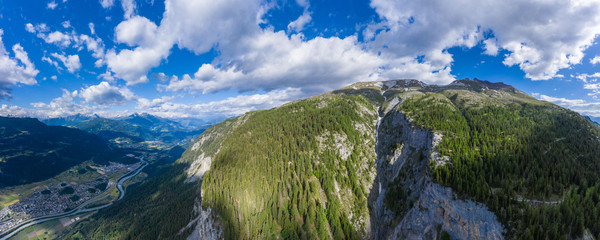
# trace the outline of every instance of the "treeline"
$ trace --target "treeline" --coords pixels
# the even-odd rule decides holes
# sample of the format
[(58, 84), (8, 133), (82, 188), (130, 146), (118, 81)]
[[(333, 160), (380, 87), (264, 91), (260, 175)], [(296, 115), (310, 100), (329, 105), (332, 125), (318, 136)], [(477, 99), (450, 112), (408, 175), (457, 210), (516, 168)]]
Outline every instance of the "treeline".
[[(509, 234), (518, 238), (559, 239), (571, 236), (581, 236), (585, 228), (590, 229), (594, 236), (598, 236), (600, 232), (597, 214), (583, 217), (581, 213), (600, 210), (597, 195), (592, 195), (584, 201), (581, 192), (597, 192), (597, 188), (587, 188), (598, 183), (600, 167), (600, 146), (598, 129), (594, 128), (582, 117), (571, 111), (539, 102), (516, 102), (509, 104), (501, 104), (490, 102), (473, 106), (450, 100), (456, 97), (435, 93), (427, 93), (423, 96), (405, 99), (400, 109), (413, 119), (415, 123), (426, 128), (443, 133), (444, 137), (437, 150), (444, 155), (451, 157), (451, 164), (437, 167), (432, 164), (431, 172), (436, 180), (445, 185), (450, 186), (460, 194), (486, 203), (506, 223), (510, 225)], [(565, 199), (560, 206), (555, 208), (546, 206), (540, 207), (518, 202), (518, 198), (531, 199)]]
[[(309, 99), (267, 111), (254, 112), (244, 124), (237, 128), (224, 140), (218, 154), (214, 157), (210, 171), (205, 175), (202, 185), (204, 196), (202, 205), (213, 209), (224, 219), (226, 238), (231, 239), (355, 239), (365, 236), (365, 223), (358, 219), (367, 219), (369, 212), (367, 205), (368, 191), (365, 185), (373, 180), (369, 178), (369, 173), (374, 172), (374, 138), (369, 142), (367, 135), (356, 128), (354, 123), (361, 123), (370, 127), (376, 118), (375, 114), (359, 114), (356, 109), (369, 108), (375, 112), (363, 97), (348, 97), (333, 96), (320, 99)], [(335, 147), (336, 136), (346, 136), (351, 153), (347, 160), (341, 158)], [(324, 147), (320, 148), (319, 137), (325, 137)], [(373, 162), (368, 164), (366, 158)]]

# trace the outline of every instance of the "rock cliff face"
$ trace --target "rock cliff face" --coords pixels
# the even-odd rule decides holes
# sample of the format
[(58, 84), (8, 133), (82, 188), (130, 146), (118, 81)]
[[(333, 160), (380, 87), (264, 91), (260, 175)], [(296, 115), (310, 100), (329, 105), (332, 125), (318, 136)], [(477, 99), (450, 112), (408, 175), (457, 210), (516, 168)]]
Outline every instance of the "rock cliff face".
[[(397, 105), (403, 101), (399, 98), (394, 98), (381, 105), (386, 107), (380, 111), (380, 120), (377, 125), (377, 176), (374, 184), (379, 187), (372, 189), (370, 197), (373, 239), (437, 239), (444, 230), (452, 237), (458, 239), (503, 239), (503, 226), (498, 221), (495, 215), (482, 204), (467, 200), (458, 199), (450, 188), (446, 188), (434, 182), (428, 174), (429, 161), (445, 162), (444, 157), (439, 155), (435, 148), (441, 140), (441, 134), (430, 132), (412, 124), (403, 113), (398, 111)], [(394, 87), (396, 83), (386, 82), (387, 86)], [(384, 90), (381, 95), (386, 95)]]
[(199, 199), (194, 207), (194, 212), (199, 216), (192, 220), (188, 226), (196, 225), (196, 226), (190, 236), (188, 236), (187, 240), (204, 239), (223, 239), (223, 231), (221, 223), (218, 221), (210, 208), (202, 208)]
[(468, 200), (457, 200), (455, 195), (450, 188), (446, 188), (430, 181), (428, 181), (422, 190), (420, 195), (412, 207), (408, 211), (399, 223), (390, 230), (387, 239), (438, 239), (443, 231), (448, 232), (452, 239), (503, 239), (503, 226), (498, 222), (497, 217), (482, 204)]
[(189, 177), (187, 181), (193, 181), (202, 180), (205, 174), (210, 168), (212, 162), (212, 158), (219, 152), (222, 143), (229, 133), (245, 122), (247, 118), (251, 115), (251, 113), (236, 118), (227, 120), (217, 125), (206, 130), (195, 142), (189, 149), (184, 152), (180, 160), (177, 161), (190, 163), (190, 167), (186, 171)]
[[(220, 150), (222, 142), (229, 133), (242, 124), (247, 119), (248, 115), (228, 120), (210, 128), (202, 134), (190, 148), (186, 150), (178, 161), (182, 162), (186, 162), (190, 164), (189, 168), (186, 171), (188, 177), (186, 183), (197, 181), (202, 181), (204, 174), (211, 168), (212, 159)], [(197, 217), (191, 220), (189, 224), (179, 232), (182, 232), (188, 229), (194, 229), (188, 239), (223, 239), (223, 229), (222, 224), (218, 218), (210, 208), (203, 208), (201, 204), (203, 192), (200, 189), (201, 195), (195, 200), (194, 209), (194, 213)]]
[[(372, 122), (354, 122), (354, 127), (364, 133), (365, 143), (372, 137), (375, 143), (372, 150), (375, 154), (366, 157), (358, 168), (363, 169), (370, 181), (363, 183), (369, 208), (369, 216), (352, 217), (352, 209), (345, 209), (350, 205), (342, 205), (342, 211), (350, 212), (349, 219), (353, 224), (355, 231), (363, 231), (361, 238), (380, 239), (436, 239), (444, 232), (457, 239), (503, 239), (504, 228), (493, 213), (482, 204), (468, 200), (458, 199), (451, 189), (442, 186), (432, 181), (429, 171), (430, 161), (440, 164), (448, 164), (448, 157), (440, 155), (435, 149), (444, 136), (440, 133), (433, 133), (413, 124), (397, 107), (404, 101), (401, 97), (387, 97), (399, 91), (410, 93), (413, 88), (426, 88), (430, 86), (414, 80), (358, 84), (332, 94), (341, 96), (352, 95), (360, 95), (368, 99), (374, 109), (378, 109), (379, 120)], [(189, 181), (202, 180), (205, 173), (212, 171), (211, 166), (214, 157), (219, 151), (224, 138), (236, 128), (244, 124), (249, 114), (221, 123), (206, 131), (182, 157), (192, 165), (188, 170)], [(195, 209), (198, 217), (192, 220), (188, 226), (194, 226), (194, 230), (188, 239), (216, 239), (224, 237), (222, 220), (209, 208), (203, 208), (199, 197)], [(316, 137), (317, 152), (334, 151), (339, 158), (338, 162), (346, 161), (354, 149), (365, 147), (349, 145), (346, 134), (326, 132)], [(338, 183), (335, 179), (334, 195), (341, 199), (351, 199), (346, 192), (351, 193), (350, 189), (340, 189)], [(319, 107), (327, 107), (330, 98), (327, 94), (316, 98), (321, 100)], [(378, 114), (362, 107), (356, 110), (367, 115)], [(374, 161), (374, 171), (369, 170), (369, 161)], [(329, 237), (333, 237), (331, 227), (328, 225)], [(326, 203), (325, 194), (321, 198)]]

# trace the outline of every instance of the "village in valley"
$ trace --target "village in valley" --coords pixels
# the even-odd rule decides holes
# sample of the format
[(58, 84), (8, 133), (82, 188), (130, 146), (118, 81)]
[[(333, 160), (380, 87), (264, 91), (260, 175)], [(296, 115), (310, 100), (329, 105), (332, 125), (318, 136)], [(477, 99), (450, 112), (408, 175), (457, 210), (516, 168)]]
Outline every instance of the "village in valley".
[(98, 198), (108, 198), (101, 201), (105, 203), (117, 199), (110, 199), (111, 195), (116, 191), (115, 187), (117, 179), (132, 172), (140, 167), (143, 163), (126, 164), (112, 162), (105, 166), (98, 166), (91, 164), (79, 169), (78, 173), (83, 174), (88, 173), (89, 177), (96, 177), (90, 180), (81, 182), (67, 181), (53, 182), (37, 188), (31, 194), (0, 210), (0, 234), (1, 234), (29, 220), (41, 217), (49, 217), (62, 214), (76, 209), (76, 208), (93, 200), (101, 200)]

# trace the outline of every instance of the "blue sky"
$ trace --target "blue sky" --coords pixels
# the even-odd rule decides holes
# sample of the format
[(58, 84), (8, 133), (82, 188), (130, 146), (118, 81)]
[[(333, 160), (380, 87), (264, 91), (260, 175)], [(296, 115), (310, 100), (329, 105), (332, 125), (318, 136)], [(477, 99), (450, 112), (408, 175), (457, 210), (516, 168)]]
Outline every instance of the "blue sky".
[(456, 79), (474, 78), (510, 84), (537, 98), (553, 102), (586, 115), (600, 117), (600, 39), (600, 0), (561, 1), (430, 0), (425, 2), (402, 0), (343, 1), (193, 0), (84, 0), (20, 1), (0, 0), (0, 115), (50, 117), (95, 113), (108, 117), (146, 112), (169, 118), (190, 117), (209, 119), (235, 116), (248, 111), (275, 107), (287, 102), (336, 89), (358, 81), (384, 80), (412, 78), (431, 84), (447, 84)]

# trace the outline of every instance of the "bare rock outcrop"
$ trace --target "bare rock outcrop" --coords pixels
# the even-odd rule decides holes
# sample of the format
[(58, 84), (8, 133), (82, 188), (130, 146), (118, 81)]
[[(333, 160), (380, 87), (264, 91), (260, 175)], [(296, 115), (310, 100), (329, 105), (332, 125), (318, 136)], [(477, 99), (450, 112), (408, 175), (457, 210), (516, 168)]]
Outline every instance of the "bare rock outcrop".
[[(430, 160), (445, 164), (448, 162), (448, 158), (436, 152), (436, 146), (441, 142), (442, 134), (431, 132), (414, 125), (397, 107), (401, 103), (401, 99), (396, 98), (388, 101), (380, 111), (380, 120), (377, 125), (377, 141), (376, 145), (377, 159), (376, 163), (377, 175), (369, 199), (369, 204), (371, 209), (372, 233), (372, 239), (436, 239), (445, 231), (454, 239), (503, 239), (504, 228), (495, 215), (485, 205), (469, 200), (458, 199), (452, 189), (445, 187), (433, 182), (428, 172)], [(385, 198), (389, 194), (394, 194), (393, 197)]]
[(390, 231), (389, 238), (396, 239), (437, 239), (442, 231), (447, 231), (452, 239), (503, 239), (502, 233), (504, 230), (503, 226), (498, 221), (495, 215), (486, 208), (483, 204), (467, 200), (456, 199), (452, 190), (432, 182), (428, 182), (425, 187), (414, 206), (406, 213), (401, 222)]
[(208, 208), (204, 209), (200, 206), (199, 202), (194, 206), (194, 210), (199, 216), (188, 224), (188, 226), (196, 224), (192, 234), (186, 239), (190, 240), (203, 239), (207, 240), (220, 239), (224, 239), (222, 225), (216, 218), (212, 212), (212, 209)]

